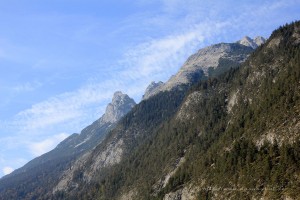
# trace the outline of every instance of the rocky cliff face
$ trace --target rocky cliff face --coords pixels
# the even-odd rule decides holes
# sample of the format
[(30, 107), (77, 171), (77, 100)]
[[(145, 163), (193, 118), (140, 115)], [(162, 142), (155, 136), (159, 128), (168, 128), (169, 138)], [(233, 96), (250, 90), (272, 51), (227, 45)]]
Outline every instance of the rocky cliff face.
[(62, 143), (58, 145), (58, 148), (63, 148), (65, 147), (64, 143), (68, 142), (68, 148), (71, 147), (77, 149), (81, 152), (86, 152), (84, 151), (90, 150), (100, 143), (103, 138), (106, 135), (101, 133), (107, 133), (107, 131), (114, 127), (114, 124), (119, 120), (126, 114), (136, 105), (135, 101), (126, 94), (118, 91), (113, 94), (112, 102), (107, 105), (105, 113), (100, 118), (80, 132), (82, 133), (75, 136), (73, 135), (66, 139)]
[[(57, 185), (53, 189), (53, 194), (54, 194), (60, 191), (69, 191), (76, 190), (82, 183), (88, 184), (96, 175), (98, 171), (106, 167), (110, 167), (120, 162), (123, 155), (124, 148), (123, 147), (124, 144), (123, 139), (119, 139), (115, 138), (113, 141), (106, 145), (105, 145), (104, 149), (95, 154), (92, 150), (84, 154), (75, 161), (72, 165), (72, 167), (64, 171)], [(78, 183), (78, 176), (80, 177), (81, 184)]]
[[(240, 42), (244, 44), (236, 43), (222, 43), (206, 47), (200, 50), (196, 53), (189, 57), (177, 73), (170, 78), (166, 83), (153, 84), (153, 82), (149, 85), (145, 92), (144, 99), (146, 99), (160, 92), (164, 91), (168, 91), (179, 87), (183, 85), (190, 85), (200, 80), (204, 77), (211, 76), (214, 72), (221, 71), (225, 71), (232, 67), (236, 66), (245, 61), (248, 56), (254, 49), (251, 45), (246, 44), (246, 42)], [(257, 47), (256, 43), (254, 47)], [(246, 37), (251, 41), (250, 38)]]
[(254, 41), (257, 46), (260, 46), (266, 42), (266, 39), (265, 38), (261, 36), (258, 36), (254, 38)]
[(100, 123), (113, 123), (117, 122), (117, 121), (131, 110), (136, 103), (135, 103), (133, 99), (132, 99), (127, 95), (119, 91), (118, 91), (114, 93), (111, 104), (109, 103), (106, 109), (105, 114), (99, 119)]
[(258, 36), (253, 39), (247, 36), (245, 36), (245, 37), (238, 41), (236, 42), (245, 46), (251, 47), (251, 48), (255, 49), (259, 46), (265, 43), (266, 40), (264, 40), (266, 39), (260, 36)]

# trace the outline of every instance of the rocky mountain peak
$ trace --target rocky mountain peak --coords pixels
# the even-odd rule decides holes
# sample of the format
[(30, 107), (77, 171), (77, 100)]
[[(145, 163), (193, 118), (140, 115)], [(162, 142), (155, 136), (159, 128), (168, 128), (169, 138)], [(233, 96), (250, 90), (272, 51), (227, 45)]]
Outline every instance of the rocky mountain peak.
[(116, 98), (123, 97), (121, 96), (126, 96), (126, 94), (124, 94), (120, 91), (116, 91), (113, 95), (113, 100)]
[(254, 49), (266, 42), (265, 38), (264, 38), (260, 36), (258, 36), (253, 39), (248, 36), (246, 36), (241, 39), (242, 40), (237, 41), (237, 43), (242, 44), (242, 45), (250, 47)]
[[(201, 49), (197, 52), (189, 57), (177, 73), (170, 78), (166, 83), (157, 83), (153, 82), (149, 85), (143, 98), (146, 99), (162, 91), (169, 91), (175, 88), (177, 88), (183, 85), (190, 85), (200, 80), (204, 77), (208, 77), (210, 72), (218, 68), (223, 69), (227, 67), (231, 67), (240, 63), (244, 62), (248, 56), (253, 50), (253, 48), (246, 45), (235, 43), (221, 43), (213, 45)], [(246, 36), (245, 41), (252, 41), (252, 39)], [(231, 65), (225, 66), (227, 62), (232, 64)], [(253, 41), (253, 44), (257, 45)]]
[(253, 41), (253, 39), (247, 36), (243, 37), (240, 41), (239, 39), (238, 43), (243, 45), (246, 46), (250, 47), (254, 49), (257, 48), (257, 44)]
[(126, 94), (124, 94), (120, 91), (118, 91), (114, 93), (112, 100), (112, 102), (107, 105), (105, 113), (102, 117), (101, 120), (102, 123), (113, 123), (117, 121), (132, 109), (132, 107), (136, 105), (135, 101)]
[(265, 43), (266, 41), (266, 39), (261, 36), (258, 36), (254, 38), (254, 42), (259, 46)]
[(164, 83), (161, 81), (158, 82), (152, 81), (146, 89), (145, 92), (144, 96), (143, 94), (143, 99), (146, 99), (151, 96), (152, 93), (160, 88)]

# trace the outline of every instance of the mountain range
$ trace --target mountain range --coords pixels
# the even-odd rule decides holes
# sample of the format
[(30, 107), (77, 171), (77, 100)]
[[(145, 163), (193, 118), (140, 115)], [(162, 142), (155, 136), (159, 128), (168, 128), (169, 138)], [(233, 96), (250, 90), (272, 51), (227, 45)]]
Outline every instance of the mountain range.
[(299, 172), (300, 160), (300, 143), (299, 139), (300, 123), (300, 22), (294, 22), (274, 30), (268, 41), (261, 37), (253, 39), (246, 37), (234, 43), (222, 43), (203, 48), (188, 58), (179, 71), (166, 82), (152, 82), (147, 88), (141, 102), (137, 104), (128, 96), (120, 92), (116, 92), (104, 115), (78, 134), (74, 134), (63, 141), (53, 150), (31, 161), (23, 167), (0, 179), (0, 199), (117, 199), (121, 200), (142, 199), (184, 200), (189, 199), (298, 199), (300, 184)]

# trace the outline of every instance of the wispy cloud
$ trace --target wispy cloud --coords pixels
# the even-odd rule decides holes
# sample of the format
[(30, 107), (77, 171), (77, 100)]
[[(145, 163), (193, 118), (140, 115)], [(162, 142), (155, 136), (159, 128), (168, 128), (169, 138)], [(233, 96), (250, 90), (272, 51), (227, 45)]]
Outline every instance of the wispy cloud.
[(124, 59), (120, 61), (120, 65), (125, 66), (127, 70), (120, 72), (120, 77), (127, 79), (138, 80), (138, 81), (149, 82), (153, 80), (165, 80), (170, 77), (171, 74), (174, 74), (183, 63), (187, 57), (193, 53), (199, 48), (203, 46), (205, 42), (209, 41), (213, 37), (220, 33), (228, 24), (216, 21), (207, 21), (195, 24), (189, 24), (184, 31), (178, 31), (163, 38), (151, 39), (134, 47), (132, 47), (124, 54)]
[[(16, 169), (23, 165), (27, 162), (29, 161), (23, 158), (10, 157), (9, 159), (5, 159), (1, 157), (0, 159), (0, 163), (2, 171), (0, 172), (1, 175), (1, 172), (2, 172), (4, 176), (5, 175), (9, 174)], [(9, 162), (9, 166), (8, 164)]]
[(7, 175), (14, 171), (15, 170), (11, 167), (7, 166), (2, 169), (4, 175)]
[(133, 70), (128, 70), (123, 73), (124, 76), (130, 76), (134, 79), (141, 77), (152, 75), (154, 73), (160, 72), (164, 70), (174, 66), (173, 63), (177, 67), (177, 60), (181, 58), (183, 53), (184, 49), (194, 48), (196, 44), (198, 44), (204, 40), (203, 36), (195, 31), (191, 31), (183, 34), (169, 36), (165, 38), (161, 39), (154, 39), (139, 45), (132, 50), (126, 53), (124, 63), (125, 65), (133, 67)]
[(13, 87), (12, 88), (13, 91), (17, 93), (24, 92), (28, 92), (33, 91), (39, 88), (43, 85), (41, 82), (35, 81), (33, 82), (26, 82)]
[(53, 149), (59, 142), (63, 140), (69, 136), (69, 134), (65, 133), (61, 133), (45, 139), (41, 141), (36, 142), (32, 142), (28, 144), (28, 146), (32, 155), (36, 157), (41, 155)]
[[(15, 116), (12, 124), (20, 131), (24, 133), (37, 134), (43, 134), (43, 131), (50, 127), (67, 125), (76, 119), (81, 119), (86, 122), (93, 119), (91, 117), (87, 119), (87, 115), (95, 116), (97, 112), (92, 110), (103, 102), (108, 102), (114, 90), (124, 90), (137, 98), (140, 98), (147, 84), (153, 80), (165, 80), (172, 74), (174, 74), (183, 63), (186, 58), (198, 48), (206, 44), (215, 37), (222, 34), (227, 28), (232, 28), (232, 22), (226, 19), (221, 21), (214, 19), (196, 20), (196, 18), (191, 21), (194, 23), (185, 23), (186, 18), (191, 19), (188, 14), (178, 21), (183, 23), (183, 29), (177, 30), (163, 37), (153, 38), (147, 39), (141, 43), (129, 47), (124, 53), (124, 56), (115, 64), (122, 66), (120, 71), (108, 71), (110, 79), (98, 81), (96, 77), (92, 83), (83, 86), (75, 91), (67, 92), (53, 97), (39, 103), (34, 104), (31, 108), (21, 111)], [(180, 1), (169, 1), (164, 1), (166, 9), (170, 13), (175, 12), (178, 6), (187, 10), (193, 9), (194, 5), (200, 6), (194, 1), (190, 1), (190, 4), (184, 4)], [(14, 88), (18, 91), (30, 91), (40, 86), (39, 83), (28, 83)], [(169, 21), (169, 15), (161, 21)], [(239, 25), (242, 21), (234, 21)], [(194, 16), (202, 16), (202, 14), (195, 14)], [(236, 20), (244, 20), (243, 17)], [(153, 21), (150, 22), (153, 26)]]
[(22, 131), (26, 132), (38, 129), (43, 129), (47, 127), (62, 123), (72, 119), (77, 118), (83, 117), (85, 111), (84, 109), (92, 104), (103, 101), (107, 100), (112, 92), (106, 92), (97, 87), (97, 85), (89, 85), (81, 88), (76, 91), (64, 93), (60, 95), (51, 98), (45, 101), (35, 104), (30, 108), (20, 112), (15, 116), (14, 123), (17, 127), (21, 128)]
[[(109, 102), (114, 91), (121, 90), (136, 98), (140, 98), (149, 82), (153, 80), (160, 80), (175, 72), (183, 62), (185, 58), (199, 46), (207, 36), (211, 34), (213, 28), (215, 32), (219, 27), (213, 25), (210, 29), (206, 28), (206, 24), (202, 24), (189, 29), (163, 38), (151, 39), (130, 48), (119, 61), (116, 65), (122, 65), (121, 71), (108, 71), (110, 79), (100, 81), (96, 77), (94, 80), (74, 91), (64, 93), (35, 104), (29, 108), (19, 112), (10, 123), (1, 122), (17, 132), (16, 137), (7, 138), (8, 143), (14, 144), (14, 141), (23, 138), (19, 145), (26, 146), (29, 152), (34, 156), (40, 155), (52, 149), (60, 141), (65, 138), (66, 134), (50, 136), (55, 132), (64, 131), (74, 131), (78, 132), (85, 125), (100, 117), (105, 107), (105, 102)], [(23, 91), (35, 88), (29, 84), (17, 89)], [(68, 127), (73, 127), (68, 130)]]

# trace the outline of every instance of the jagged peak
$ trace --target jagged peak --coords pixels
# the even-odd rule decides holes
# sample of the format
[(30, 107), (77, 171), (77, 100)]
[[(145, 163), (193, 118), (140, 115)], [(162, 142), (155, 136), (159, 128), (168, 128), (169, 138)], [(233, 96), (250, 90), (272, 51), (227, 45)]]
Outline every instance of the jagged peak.
[(123, 94), (122, 91), (117, 91), (113, 94), (113, 98), (125, 95), (127, 94)]
[(245, 40), (252, 41), (252, 38), (246, 35), (240, 40)]
[(106, 110), (100, 121), (103, 123), (113, 123), (117, 121), (132, 109), (132, 107), (136, 105), (135, 101), (126, 94), (124, 94), (120, 91), (116, 91), (113, 96), (112, 101), (112, 102), (107, 105)]
[(265, 38), (261, 36), (258, 36), (254, 38), (254, 42), (259, 46), (265, 43), (266, 41), (266, 39)]
[(253, 39), (248, 36), (244, 36), (242, 39), (237, 42), (238, 43), (242, 45), (250, 47), (254, 49), (258, 47), (258, 46), (254, 41)]
[[(170, 77), (170, 78), (166, 83), (158, 82), (159, 83), (152, 82), (147, 88), (145, 93), (143, 97), (144, 100), (162, 91), (167, 91), (176, 88), (180, 87), (180, 85), (190, 85), (200, 80), (204, 76), (209, 76), (209, 69), (217, 69), (220, 63), (220, 58), (226, 59), (236, 63), (240, 63), (245, 61), (250, 52), (252, 52), (253, 48), (246, 45), (240, 45), (236, 43), (219, 43), (217, 44), (211, 45), (198, 50), (195, 54), (191, 55), (176, 74)], [(253, 41), (248, 35), (245, 40)], [(242, 51), (238, 51), (242, 49)]]
[(121, 91), (117, 91), (113, 94), (112, 103), (122, 100), (126, 99), (130, 99), (130, 98), (127, 94), (123, 94)]
[(143, 99), (147, 99), (149, 97), (154, 93), (155, 93), (156, 90), (164, 84), (162, 81), (157, 81), (159, 82), (152, 81), (147, 87), (143, 96)]
[(242, 44), (242, 45), (250, 47), (254, 49), (263, 44), (264, 42), (265, 44), (266, 39), (261, 36), (257, 36), (253, 39), (248, 36), (244, 36), (241, 40), (237, 41), (237, 43)]
[(152, 90), (159, 86), (163, 84), (163, 82), (161, 81), (157, 81), (159, 82), (152, 81), (148, 86), (146, 89), (146, 91), (149, 90), (147, 91)]

